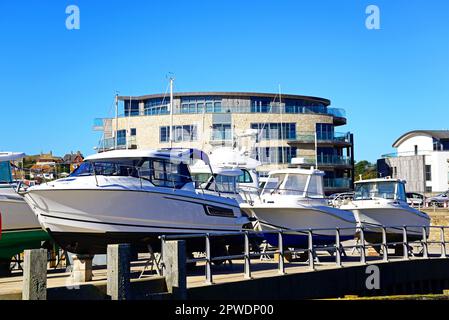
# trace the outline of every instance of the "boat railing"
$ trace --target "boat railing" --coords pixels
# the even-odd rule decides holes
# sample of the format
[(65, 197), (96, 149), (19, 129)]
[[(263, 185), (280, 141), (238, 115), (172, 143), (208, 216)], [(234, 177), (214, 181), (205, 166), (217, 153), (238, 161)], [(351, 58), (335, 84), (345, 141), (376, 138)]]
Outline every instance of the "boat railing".
[[(344, 228), (283, 229), (276, 229), (260, 231), (252, 230), (247, 230), (240, 232), (203, 233), (184, 235), (169, 235), (160, 237), (163, 246), (166, 241), (174, 241), (194, 239), (203, 239), (205, 251), (203, 255), (186, 259), (187, 264), (200, 262), (205, 264), (205, 284), (213, 284), (213, 263), (239, 259), (243, 259), (244, 268), (243, 275), (245, 279), (252, 279), (251, 259), (276, 255), (277, 257), (277, 269), (280, 274), (286, 274), (286, 263), (294, 263), (295, 268), (299, 262), (313, 271), (322, 264), (319, 259), (318, 253), (327, 252), (333, 257), (333, 263), (339, 268), (351, 264), (358, 263), (365, 265), (370, 263), (396, 261), (415, 259), (422, 259), (449, 258), (446, 248), (448, 242), (445, 235), (449, 226), (403, 225), (382, 226), (378, 225), (363, 224)], [(211, 251), (213, 239), (225, 237), (240, 237), (243, 245), (243, 250), (233, 254), (214, 256)], [(306, 237), (307, 245), (300, 248), (290, 248), (284, 239), (287, 236), (298, 235)], [(277, 246), (265, 246), (266, 250), (261, 250), (259, 245), (253, 241), (269, 234), (277, 236)], [(334, 241), (325, 245), (320, 244), (315, 236), (324, 234), (333, 235)], [(375, 232), (380, 240), (376, 242), (366, 242), (367, 233)], [(440, 233), (439, 237), (428, 238), (431, 230)], [(440, 249), (434, 253), (429, 252), (429, 247), (433, 245)], [(348, 234), (354, 234), (354, 239), (350, 240), (346, 239)], [(377, 255), (368, 254), (368, 250), (376, 250)], [(291, 258), (299, 255), (300, 259)], [(221, 274), (224, 269), (220, 268)]]

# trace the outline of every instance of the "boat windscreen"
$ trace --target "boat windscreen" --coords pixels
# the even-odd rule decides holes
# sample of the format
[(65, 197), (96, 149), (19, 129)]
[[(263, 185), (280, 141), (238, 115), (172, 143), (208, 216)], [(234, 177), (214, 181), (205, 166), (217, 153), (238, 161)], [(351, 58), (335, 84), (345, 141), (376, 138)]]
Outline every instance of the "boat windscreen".
[(10, 183), (12, 182), (12, 178), (11, 169), (9, 161), (4, 161), (6, 162), (0, 162), (0, 183)]
[(375, 198), (395, 199), (395, 191), (397, 182), (393, 181), (389, 182), (388, 181), (384, 182), (380, 181), (381, 182), (374, 182), (360, 183), (356, 184), (355, 189), (355, 193), (354, 200), (367, 200)]

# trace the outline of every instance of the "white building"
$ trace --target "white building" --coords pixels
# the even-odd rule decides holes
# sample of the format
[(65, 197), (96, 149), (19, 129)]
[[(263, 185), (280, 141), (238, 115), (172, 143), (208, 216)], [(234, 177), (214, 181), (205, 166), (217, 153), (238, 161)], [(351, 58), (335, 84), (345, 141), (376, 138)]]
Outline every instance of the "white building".
[(393, 146), (398, 151), (393, 154), (384, 155), (378, 162), (378, 171), (380, 175), (384, 176), (388, 175), (397, 178), (403, 179), (407, 181), (407, 191), (412, 192), (431, 193), (449, 191), (449, 130), (417, 130), (405, 133), (394, 142)]

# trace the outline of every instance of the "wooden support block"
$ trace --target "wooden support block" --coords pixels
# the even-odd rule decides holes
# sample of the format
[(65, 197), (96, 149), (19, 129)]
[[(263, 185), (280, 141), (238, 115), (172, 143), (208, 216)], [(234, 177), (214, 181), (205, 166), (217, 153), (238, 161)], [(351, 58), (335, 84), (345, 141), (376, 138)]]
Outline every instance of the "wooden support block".
[(164, 241), (162, 250), (163, 254), (163, 262), (164, 266), (163, 275), (165, 276), (168, 292), (173, 294), (174, 299), (187, 299), (187, 283), (186, 276), (187, 278), (186, 267), (186, 244), (184, 240), (177, 240), (175, 241)]
[(111, 298), (113, 300), (126, 300), (131, 298), (130, 289), (130, 268), (131, 246), (128, 244), (116, 244), (112, 245), (108, 245), (107, 252), (107, 293)]
[(46, 300), (47, 296), (47, 249), (35, 249), (33, 250), (25, 250), (24, 255), (23, 281), (22, 300)]

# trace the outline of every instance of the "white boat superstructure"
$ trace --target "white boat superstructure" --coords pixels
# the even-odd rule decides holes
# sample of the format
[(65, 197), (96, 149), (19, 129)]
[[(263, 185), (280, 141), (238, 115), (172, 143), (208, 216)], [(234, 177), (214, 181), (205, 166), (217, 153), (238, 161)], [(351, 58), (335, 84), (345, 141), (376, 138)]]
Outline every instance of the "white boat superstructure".
[[(281, 229), (285, 230), (285, 244), (294, 247), (302, 247), (307, 245), (307, 234), (288, 233), (288, 230), (301, 229), (333, 229), (331, 230), (322, 230), (314, 232), (314, 238), (317, 244), (335, 243), (335, 228), (341, 228), (341, 241), (353, 238), (355, 231), (356, 222), (352, 213), (327, 206), (327, 202), (324, 196), (323, 183), (324, 172), (312, 168), (308, 169), (290, 168), (270, 172), (266, 183), (259, 196), (249, 203), (241, 204), (241, 208), (251, 216), (257, 218), (261, 229), (266, 230)], [(270, 243), (276, 242), (277, 236), (266, 234)]]
[(418, 239), (422, 239), (423, 233), (423, 227), (425, 227), (428, 236), (428, 228), (430, 224), (430, 219), (427, 214), (409, 206), (406, 199), (405, 182), (398, 179), (381, 178), (377, 179), (362, 180), (355, 183), (355, 190), (354, 199), (345, 201), (338, 208), (353, 212), (359, 226), (363, 226), (365, 231), (365, 238), (368, 242), (379, 243), (382, 241), (382, 230), (378, 227), (386, 226), (397, 227), (395, 228), (387, 228), (386, 232), (389, 241), (401, 240), (403, 236), (403, 231), (402, 226), (408, 226), (407, 233), (409, 240)]
[(59, 244), (71, 252), (80, 253), (104, 253), (108, 243), (130, 243), (139, 248), (149, 244), (156, 246), (160, 243), (158, 236), (163, 235), (214, 232), (230, 232), (241, 231), (248, 222), (247, 217), (241, 213), (238, 203), (235, 199), (224, 197), (195, 188), (189, 169), (189, 163), (195, 159), (200, 159), (209, 164), (207, 154), (195, 149), (164, 149), (160, 150), (119, 150), (100, 153), (87, 157), (82, 165), (67, 178), (54, 181), (40, 186), (29, 188), (25, 198), (38, 217), (42, 227), (49, 231)]
[(0, 211), (2, 214), (2, 228), (3, 232), (15, 231), (16, 232), (36, 229), (40, 230), (41, 228), (37, 218), (26, 203), (23, 197), (16, 192), (17, 184), (13, 180), (11, 166), (10, 162), (21, 159), (26, 155), (24, 153), (14, 152), (0, 152)]

